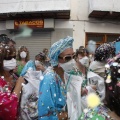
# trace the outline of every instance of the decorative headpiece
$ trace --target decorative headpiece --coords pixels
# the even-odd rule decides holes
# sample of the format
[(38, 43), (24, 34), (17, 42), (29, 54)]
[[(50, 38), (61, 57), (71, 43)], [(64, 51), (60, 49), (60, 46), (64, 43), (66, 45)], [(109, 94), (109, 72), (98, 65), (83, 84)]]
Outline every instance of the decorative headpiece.
[(73, 40), (74, 42), (73, 38), (68, 36), (69, 37), (67, 37), (63, 39), (61, 39), (53, 44), (50, 49), (48, 57), (50, 58), (50, 62), (52, 66), (57, 66), (58, 64), (58, 57), (62, 52), (68, 48), (72, 48), (73, 46), (72, 47), (73, 43)]
[(115, 47), (107, 43), (105, 43), (101, 45), (97, 48), (96, 47), (95, 54), (95, 58), (93, 58), (97, 61), (103, 61), (109, 58), (114, 56), (115, 54)]

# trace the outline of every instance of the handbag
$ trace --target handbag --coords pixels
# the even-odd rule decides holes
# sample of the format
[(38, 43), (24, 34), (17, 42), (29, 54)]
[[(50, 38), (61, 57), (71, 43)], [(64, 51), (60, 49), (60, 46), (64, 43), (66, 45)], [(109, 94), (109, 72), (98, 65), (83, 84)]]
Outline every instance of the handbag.
[(68, 113), (65, 111), (61, 111), (63, 112), (58, 113), (58, 119), (61, 120), (68, 120)]

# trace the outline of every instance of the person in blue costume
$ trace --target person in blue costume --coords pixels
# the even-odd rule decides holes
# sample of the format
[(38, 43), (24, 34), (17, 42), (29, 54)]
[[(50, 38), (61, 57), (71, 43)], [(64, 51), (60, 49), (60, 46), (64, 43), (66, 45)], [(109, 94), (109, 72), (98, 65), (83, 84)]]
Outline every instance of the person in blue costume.
[[(35, 60), (29, 60), (24, 67), (21, 72), (20, 76), (24, 76), (30, 68), (31, 69), (34, 71), (40, 71), (40, 69), (43, 73), (44, 72), (46, 68), (45, 67), (41, 61), (39, 58), (42, 57), (41, 56), (40, 54), (39, 54), (35, 56)], [(40, 57), (38, 58), (38, 55)]]
[(67, 37), (65, 38), (60, 40), (53, 44), (50, 49), (49, 55), (51, 66), (52, 67), (48, 67), (46, 71), (44, 73), (44, 77), (40, 84), (39, 92), (38, 109), (39, 116), (39, 120), (63, 120), (61, 119), (67, 120), (67, 113), (65, 108), (66, 104), (66, 90), (64, 74), (64, 70), (60, 67), (59, 63), (65, 63), (73, 59), (73, 54), (74, 54), (72, 46), (73, 44), (73, 38), (71, 37)]
[(34, 61), (30, 60), (26, 63), (26, 64), (21, 72), (20, 76), (24, 76), (26, 74), (27, 70), (31, 68), (31, 69), (36, 70)]

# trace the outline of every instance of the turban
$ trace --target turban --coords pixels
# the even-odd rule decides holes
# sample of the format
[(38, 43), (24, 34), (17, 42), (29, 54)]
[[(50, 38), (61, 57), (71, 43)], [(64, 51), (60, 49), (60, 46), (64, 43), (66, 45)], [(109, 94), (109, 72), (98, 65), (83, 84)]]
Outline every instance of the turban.
[(67, 37), (63, 39), (61, 39), (53, 44), (50, 49), (48, 57), (50, 58), (50, 62), (52, 66), (57, 66), (58, 64), (58, 57), (62, 52), (68, 48), (72, 48), (73, 46), (73, 40), (74, 42), (73, 38), (68, 36), (69, 37)]

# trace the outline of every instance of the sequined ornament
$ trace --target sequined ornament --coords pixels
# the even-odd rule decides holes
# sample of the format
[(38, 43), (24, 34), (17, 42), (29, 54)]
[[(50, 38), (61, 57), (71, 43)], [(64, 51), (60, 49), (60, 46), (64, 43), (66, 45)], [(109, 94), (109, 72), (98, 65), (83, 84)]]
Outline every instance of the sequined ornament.
[(117, 86), (120, 87), (120, 80), (118, 83), (117, 81)]
[(89, 111), (86, 107), (86, 109), (84, 109), (84, 113), (87, 113)]
[(108, 75), (106, 81), (106, 83), (111, 83), (111, 77), (112, 76)]
[(11, 50), (7, 50), (8, 54), (10, 51)]
[(112, 90), (113, 89), (112, 86), (107, 87), (110, 89), (108, 90)]
[(40, 80), (43, 80), (44, 78), (44, 76), (40, 76)]
[(96, 47), (94, 58), (96, 61), (103, 61), (109, 58), (115, 54), (115, 47), (110, 45), (111, 44), (105, 43), (101, 45), (97, 48)]
[(118, 80), (116, 85), (119, 87), (120, 87), (120, 78), (117, 78), (117, 80)]
[(34, 94), (29, 95), (28, 99), (26, 103), (25, 105), (24, 103), (23, 110), (23, 112), (24, 110), (26, 114), (27, 113), (32, 120), (38, 120), (38, 112), (37, 108), (38, 102), (38, 97), (35, 96), (37, 96), (36, 93), (32, 93)]
[(8, 49), (9, 47), (10, 46), (5, 46), (5, 49)]
[(118, 63), (118, 67), (120, 67), (120, 63)]
[(86, 108), (87, 110), (87, 112), (83, 112), (79, 118), (78, 120), (112, 120), (112, 118), (109, 118), (111, 117), (107, 114), (109, 110), (110, 109), (107, 109), (104, 105), (100, 104), (100, 105), (96, 107), (93, 109)]
[(1, 76), (2, 79), (4, 79), (4, 76)]
[(118, 69), (118, 73), (120, 73), (120, 69)]
[(21, 86), (24, 86), (26, 84), (22, 83)]
[(117, 60), (117, 56), (116, 56), (112, 58), (115, 60)]
[(113, 66), (117, 66), (118, 64), (119, 63), (115, 62), (114, 61)]
[(107, 65), (106, 63), (105, 68), (110, 69), (110, 65), (108, 63)]

